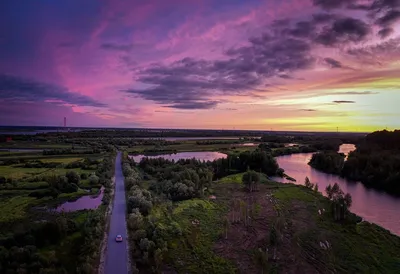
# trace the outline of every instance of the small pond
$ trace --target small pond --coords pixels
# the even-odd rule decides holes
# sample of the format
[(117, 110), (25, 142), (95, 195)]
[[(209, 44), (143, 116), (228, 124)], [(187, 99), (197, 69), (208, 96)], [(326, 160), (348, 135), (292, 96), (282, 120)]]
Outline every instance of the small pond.
[(292, 147), (297, 146), (300, 144), (294, 143), (287, 143), (283, 145), (286, 147)]
[(227, 156), (228, 155), (219, 152), (215, 152), (206, 151), (202, 152), (183, 152), (172, 154), (165, 154), (146, 156), (148, 155), (142, 155), (128, 156), (136, 162), (140, 162), (142, 158), (146, 157), (151, 158), (160, 158), (160, 157), (168, 160), (172, 160), (176, 161), (180, 159), (189, 159), (196, 158), (197, 160), (204, 161), (211, 161), (222, 158), (226, 158)]
[(216, 136), (212, 137), (141, 137), (133, 138), (135, 139), (139, 139), (143, 140), (150, 139), (160, 139), (168, 141), (180, 141), (207, 140), (238, 140), (241, 138), (261, 138), (260, 136), (256, 137), (248, 137), (244, 136), (238, 137), (223, 137)]
[(54, 210), (58, 212), (68, 212), (81, 210), (88, 209), (95, 209), (99, 207), (102, 202), (104, 187), (100, 188), (100, 193), (93, 195), (86, 195), (79, 198), (77, 200), (65, 202), (58, 206)]
[(238, 146), (249, 147), (258, 146), (258, 144), (254, 143), (241, 143), (243, 144), (239, 144)]

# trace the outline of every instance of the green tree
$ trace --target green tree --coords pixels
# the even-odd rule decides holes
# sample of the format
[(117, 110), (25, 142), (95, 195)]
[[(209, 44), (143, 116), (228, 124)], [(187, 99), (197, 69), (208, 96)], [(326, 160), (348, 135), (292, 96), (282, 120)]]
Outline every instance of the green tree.
[(67, 180), (68, 178), (68, 183), (73, 184), (79, 185), (80, 181), (80, 177), (78, 173), (75, 171), (68, 171), (66, 174)]
[(97, 175), (93, 174), (91, 175), (90, 175), (89, 179), (89, 183), (92, 185), (97, 185), (99, 182), (99, 177)]
[(331, 201), (332, 208), (332, 212), (333, 216), (336, 221), (344, 220), (346, 217), (352, 204), (352, 198), (350, 194), (348, 193), (346, 194), (342, 191), (337, 183), (336, 182), (333, 186), (329, 185), (327, 186), (326, 191), (328, 197)]
[(305, 178), (305, 183), (304, 184), (307, 188), (312, 189), (314, 188), (314, 184), (311, 183), (308, 177)]
[(242, 179), (242, 181), (248, 190), (250, 192), (255, 191), (253, 190), (257, 189), (257, 186), (260, 181), (260, 177), (258, 173), (254, 171), (250, 170), (247, 171), (247, 172), (243, 174)]

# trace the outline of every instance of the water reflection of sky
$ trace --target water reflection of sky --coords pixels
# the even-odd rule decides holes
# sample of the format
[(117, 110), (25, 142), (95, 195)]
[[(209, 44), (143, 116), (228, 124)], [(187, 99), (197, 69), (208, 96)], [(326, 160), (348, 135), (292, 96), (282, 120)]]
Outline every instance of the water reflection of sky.
[(86, 209), (95, 209), (99, 207), (102, 201), (103, 195), (103, 186), (99, 194), (94, 196), (92, 195), (86, 195), (81, 197), (74, 201), (69, 201), (64, 203), (60, 205), (56, 208), (56, 211), (61, 212), (68, 212)]
[[(284, 169), (286, 174), (296, 179), (296, 184), (304, 184), (306, 175), (312, 183), (318, 183), (319, 190), (324, 192), (325, 188), (330, 184), (338, 183), (343, 191), (352, 194), (353, 204), (350, 210), (366, 219), (365, 220), (376, 223), (400, 236), (400, 220), (398, 212), (400, 208), (400, 199), (376, 190), (366, 188), (363, 184), (349, 181), (338, 176), (324, 173), (311, 168), (308, 163), (312, 156), (312, 153), (303, 153), (277, 157), (278, 165)], [(355, 149), (355, 146), (343, 145), (338, 151), (346, 154)], [(284, 179), (280, 178), (273, 178), (281, 182), (289, 182)]]
[(166, 154), (158, 155), (146, 156), (142, 155), (128, 156), (136, 162), (140, 162), (143, 157), (154, 158), (159, 158), (161, 157), (165, 159), (172, 160), (176, 161), (180, 159), (190, 159), (195, 158), (202, 161), (212, 161), (216, 159), (222, 158), (226, 158), (227, 156), (228, 155), (222, 153), (216, 152), (205, 151), (203, 152), (183, 152), (172, 154)]

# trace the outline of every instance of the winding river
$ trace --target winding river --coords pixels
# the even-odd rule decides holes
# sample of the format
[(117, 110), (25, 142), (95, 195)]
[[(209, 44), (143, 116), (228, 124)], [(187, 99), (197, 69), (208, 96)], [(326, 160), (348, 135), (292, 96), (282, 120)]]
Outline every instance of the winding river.
[[(303, 184), (306, 176), (309, 178), (312, 183), (318, 183), (319, 190), (325, 192), (325, 188), (330, 184), (338, 183), (343, 191), (352, 195), (353, 202), (351, 211), (362, 217), (367, 221), (375, 223), (383, 227), (400, 236), (400, 219), (399, 215), (400, 205), (400, 199), (376, 190), (367, 188), (362, 184), (358, 182), (353, 182), (337, 176), (324, 173), (310, 167), (308, 163), (312, 156), (312, 152), (276, 157), (277, 161), (280, 167), (284, 169), (286, 174), (296, 179), (295, 184)], [(356, 148), (351, 144), (343, 144), (338, 151), (347, 155)], [(290, 182), (282, 178), (274, 178), (274, 180), (281, 182)]]

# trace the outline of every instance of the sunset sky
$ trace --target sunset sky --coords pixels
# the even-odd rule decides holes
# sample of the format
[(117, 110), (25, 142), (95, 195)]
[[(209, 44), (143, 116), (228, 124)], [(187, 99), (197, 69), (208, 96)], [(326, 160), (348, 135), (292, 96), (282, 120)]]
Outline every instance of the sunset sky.
[(237, 129), (335, 131), (367, 131), (400, 128), (400, 0), (67, 0), (0, 0), (0, 125), (34, 125), (61, 126), (65, 115), (70, 126)]

